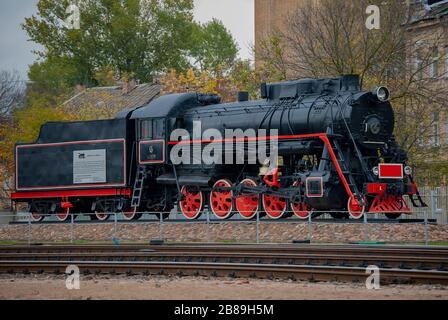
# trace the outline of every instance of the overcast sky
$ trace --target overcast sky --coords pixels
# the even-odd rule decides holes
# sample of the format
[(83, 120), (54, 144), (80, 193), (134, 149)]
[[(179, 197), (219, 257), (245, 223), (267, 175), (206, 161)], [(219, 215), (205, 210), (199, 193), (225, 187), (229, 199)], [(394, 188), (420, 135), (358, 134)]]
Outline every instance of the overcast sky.
[[(27, 79), (27, 74), (28, 66), (34, 62), (35, 56), (31, 51), (37, 49), (36, 45), (28, 41), (26, 33), (21, 29), (20, 25), (24, 20), (24, 18), (30, 16), (36, 12), (36, 6), (37, 0), (0, 0), (0, 70), (11, 70), (15, 69), (20, 72), (22, 79)], [(205, 22), (210, 20), (215, 17), (221, 20), (231, 32), (238, 43), (240, 48), (240, 56), (246, 59), (251, 58), (250, 47), (254, 41), (254, 7), (253, 0), (195, 0), (195, 19), (201, 22)]]

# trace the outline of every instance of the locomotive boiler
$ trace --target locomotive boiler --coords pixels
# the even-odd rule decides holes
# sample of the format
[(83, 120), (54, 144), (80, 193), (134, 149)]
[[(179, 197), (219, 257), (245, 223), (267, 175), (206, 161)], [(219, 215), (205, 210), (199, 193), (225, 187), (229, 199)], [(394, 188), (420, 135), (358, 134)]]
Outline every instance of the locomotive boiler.
[[(394, 114), (389, 98), (388, 88), (380, 87), (370, 91), (361, 90), (358, 76), (349, 75), (338, 78), (306, 79), (261, 85), (261, 100), (251, 101), (242, 93), (237, 102), (222, 104), (219, 96), (190, 93), (162, 96), (145, 106), (120, 112), (115, 119), (102, 121), (69, 123), (52, 123), (44, 125), (36, 144), (16, 146), (16, 186), (11, 200), (28, 203), (33, 218), (40, 221), (44, 216), (54, 214), (62, 221), (67, 219), (69, 213), (94, 213), (94, 219), (106, 220), (112, 212), (121, 212), (125, 219), (138, 219), (143, 212), (167, 216), (175, 209), (187, 219), (197, 219), (207, 208), (217, 219), (226, 219), (236, 214), (245, 219), (253, 219), (258, 213), (275, 220), (292, 216), (303, 219), (329, 212), (335, 218), (360, 218), (367, 213), (381, 213), (392, 219), (412, 211), (403, 197), (408, 197), (413, 206), (425, 206), (418, 192), (406, 154), (394, 139)], [(249, 160), (255, 142), (267, 142), (265, 162)], [(214, 149), (211, 153), (216, 161), (204, 161), (203, 156), (205, 151), (221, 142), (225, 148)], [(240, 132), (242, 136), (228, 136), (228, 132)], [(174, 161), (173, 155), (178, 156), (185, 161)]]

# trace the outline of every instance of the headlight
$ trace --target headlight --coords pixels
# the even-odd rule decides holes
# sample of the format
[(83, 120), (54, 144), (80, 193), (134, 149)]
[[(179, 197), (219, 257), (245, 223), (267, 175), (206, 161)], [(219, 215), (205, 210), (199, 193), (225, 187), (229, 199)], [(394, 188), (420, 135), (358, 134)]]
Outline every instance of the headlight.
[(389, 101), (390, 97), (390, 92), (388, 88), (383, 86), (376, 88), (373, 91), (373, 93), (380, 102), (385, 102)]
[(379, 168), (378, 167), (374, 167), (372, 170), (374, 175), (377, 176), (379, 176)]
[(412, 168), (410, 166), (406, 166), (404, 169), (404, 173), (407, 175), (411, 175), (412, 173)]

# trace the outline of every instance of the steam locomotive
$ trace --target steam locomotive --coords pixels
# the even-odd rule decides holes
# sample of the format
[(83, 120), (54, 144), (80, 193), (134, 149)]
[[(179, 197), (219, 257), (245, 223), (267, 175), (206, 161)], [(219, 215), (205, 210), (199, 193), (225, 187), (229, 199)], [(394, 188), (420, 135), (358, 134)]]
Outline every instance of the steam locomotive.
[[(40, 221), (51, 214), (61, 221), (69, 219), (70, 214), (90, 213), (92, 219), (107, 220), (111, 214), (120, 212), (126, 220), (139, 219), (144, 212), (167, 218), (174, 208), (187, 219), (198, 219), (207, 207), (218, 219), (227, 219), (236, 214), (245, 219), (252, 219), (258, 214), (278, 219), (294, 216), (305, 219), (327, 213), (336, 218), (360, 219), (366, 213), (381, 213), (392, 219), (412, 212), (403, 197), (407, 196), (414, 207), (425, 207), (412, 176), (412, 168), (407, 165), (407, 156), (394, 139), (394, 112), (389, 101), (390, 93), (386, 87), (379, 87), (371, 91), (362, 91), (356, 74), (337, 78), (307, 79), (261, 85), (261, 100), (250, 102), (246, 93), (240, 93), (238, 102), (222, 104), (218, 95), (189, 93), (162, 96), (145, 106), (121, 111), (114, 119), (100, 121), (48, 123), (42, 126), (39, 137), (35, 144), (16, 144), (15, 149), (15, 184), (11, 199), (17, 203), (27, 203), (33, 220)], [(240, 158), (235, 162), (217, 161), (210, 163), (198, 158), (192, 150), (202, 152), (219, 141), (233, 148), (211, 152), (212, 156), (221, 160)], [(267, 142), (266, 153), (277, 157), (266, 157), (264, 162), (250, 160), (246, 153), (250, 153), (254, 142)], [(228, 130), (253, 131), (256, 135), (250, 136), (211, 139), (210, 130), (223, 138)], [(173, 154), (190, 161), (177, 162), (173, 160)], [(181, 132), (174, 139), (172, 132)]]

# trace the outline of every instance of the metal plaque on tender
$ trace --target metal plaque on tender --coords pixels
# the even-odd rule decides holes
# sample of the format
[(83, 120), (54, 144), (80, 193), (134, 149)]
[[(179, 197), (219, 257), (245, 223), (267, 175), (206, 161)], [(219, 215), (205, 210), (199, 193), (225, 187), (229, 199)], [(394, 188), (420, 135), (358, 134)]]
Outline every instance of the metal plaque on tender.
[(403, 179), (403, 164), (380, 164), (379, 167), (379, 178), (382, 179)]
[(73, 184), (96, 183), (106, 183), (106, 149), (101, 149), (99, 150), (93, 150), (73, 151)]
[(141, 141), (139, 145), (139, 160), (140, 164), (150, 164), (165, 163), (165, 140), (153, 140), (151, 141)]

